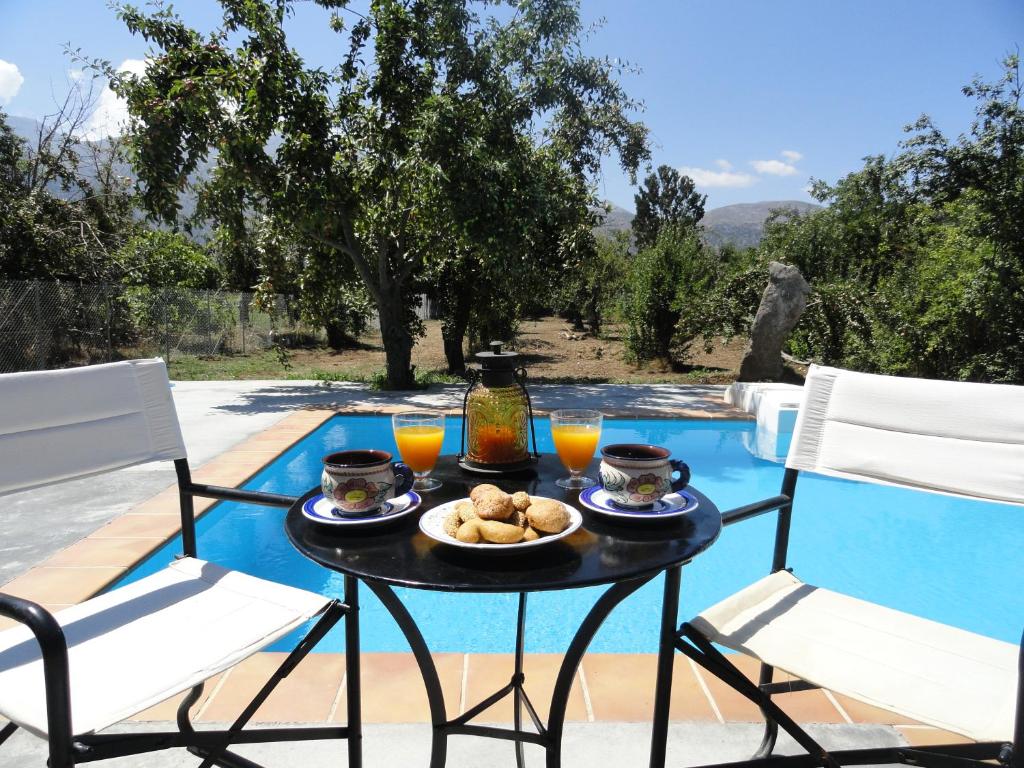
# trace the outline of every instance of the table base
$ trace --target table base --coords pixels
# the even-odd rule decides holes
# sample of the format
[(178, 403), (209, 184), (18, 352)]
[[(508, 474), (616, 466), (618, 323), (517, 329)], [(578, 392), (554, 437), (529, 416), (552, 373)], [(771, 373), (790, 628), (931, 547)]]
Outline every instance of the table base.
[[(627, 597), (655, 577), (648, 576), (614, 584), (605, 591), (592, 607), (577, 630), (565, 654), (557, 676), (550, 704), (548, 722), (544, 725), (524, 687), (525, 675), (523, 670), (527, 593), (519, 593), (515, 647), (514, 673), (508, 684), (469, 709), (457, 718), (448, 720), (442, 687), (430, 650), (414, 620), (392, 589), (386, 583), (370, 580), (364, 581), (392, 615), (410, 645), (425, 685), (433, 729), (429, 768), (442, 768), (446, 762), (448, 736), (465, 735), (514, 741), (517, 767), (524, 767), (523, 743), (535, 744), (546, 748), (546, 768), (559, 768), (561, 764), (561, 743), (566, 710), (573, 679), (592, 639), (612, 610)], [(654, 768), (664, 765), (669, 696), (671, 692), (672, 668), (680, 575), (678, 567), (666, 571), (665, 601), (662, 612), (651, 763)], [(471, 720), (510, 694), (514, 700), (513, 729), (471, 724)], [(523, 712), (524, 708), (537, 732), (523, 730)]]

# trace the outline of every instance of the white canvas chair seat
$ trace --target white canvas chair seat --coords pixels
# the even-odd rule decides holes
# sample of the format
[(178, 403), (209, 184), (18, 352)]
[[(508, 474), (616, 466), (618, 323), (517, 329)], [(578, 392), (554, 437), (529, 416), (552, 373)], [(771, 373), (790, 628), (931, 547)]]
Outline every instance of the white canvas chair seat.
[(995, 741), (1012, 739), (1017, 686), (1018, 647), (804, 583), (787, 571), (779, 571), (757, 582), (701, 613), (689, 623), (711, 641), (747, 654), (818, 686), (978, 741)]
[[(103, 729), (189, 688), (243, 660), (321, 612), (330, 601), (324, 597), (229, 570), (192, 558), (183, 558), (158, 573), (54, 614), (64, 631), (68, 645), (73, 733), (79, 735)], [(45, 739), (47, 724), (42, 665), (37, 644), (28, 629), (20, 626), (0, 633), (0, 714)]]

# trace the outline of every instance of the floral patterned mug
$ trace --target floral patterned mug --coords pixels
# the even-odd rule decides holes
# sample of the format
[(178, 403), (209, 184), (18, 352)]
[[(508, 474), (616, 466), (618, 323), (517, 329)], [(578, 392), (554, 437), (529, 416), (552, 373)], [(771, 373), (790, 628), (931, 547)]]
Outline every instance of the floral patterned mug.
[(392, 463), (392, 454), (379, 450), (349, 450), (332, 453), (323, 458), (324, 467), (321, 478), (321, 488), (325, 498), (332, 502), (339, 513), (345, 515), (363, 515), (373, 512), (390, 499), (404, 494), (411, 489), (414, 478), (411, 468), (401, 463)]
[[(601, 485), (613, 503), (621, 507), (636, 508), (650, 505), (667, 494), (684, 489), (690, 480), (690, 469), (683, 461), (670, 459), (670, 451), (663, 447), (640, 444), (615, 444), (602, 448), (602, 461), (599, 468)], [(678, 480), (671, 479), (675, 472), (679, 473)]]

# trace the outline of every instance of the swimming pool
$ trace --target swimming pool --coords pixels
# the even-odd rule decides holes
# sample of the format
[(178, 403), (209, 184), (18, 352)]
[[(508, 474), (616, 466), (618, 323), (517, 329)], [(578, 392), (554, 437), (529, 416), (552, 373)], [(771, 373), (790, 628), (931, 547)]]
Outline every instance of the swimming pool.
[[(806, 475), (800, 478), (788, 561), (798, 575), (809, 582), (1014, 643), (1018, 642), (1024, 621), (1024, 591), (1018, 588), (1024, 557), (1020, 541), (1024, 523), (1017, 508)], [(643, 441), (664, 445), (691, 465), (694, 484), (725, 509), (778, 493), (783, 466), (754, 457), (745, 446), (755, 426), (749, 421), (606, 419), (601, 444)], [(341, 596), (343, 578), (297, 555), (283, 534), (283, 509), (221, 502), (197, 522), (200, 557), (248, 573), (326, 594)], [(434, 652), (510, 652), (513, 648), (516, 595), (457, 595), (397, 589)], [(686, 618), (769, 572), (775, 516), (768, 515), (727, 528), (715, 545), (683, 570), (680, 618)], [(342, 447), (376, 447), (395, 451), (389, 417), (348, 415), (331, 418), (245, 484), (250, 489), (298, 495), (318, 484), (321, 456)], [(598, 652), (655, 652), (662, 586), (660, 577), (643, 587), (618, 606), (594, 639), (591, 649)], [(530, 652), (562, 652), (602, 588), (530, 595), (526, 650)], [(388, 613), (367, 588), (361, 591), (361, 643), (365, 651), (408, 651), (407, 644)], [(162, 568), (182, 548), (177, 537), (163, 546), (115, 585), (126, 584)], [(443, 452), (457, 453), (462, 419), (449, 418)], [(539, 450), (553, 451), (548, 421), (537, 419)], [(316, 649), (321, 652), (344, 650), (340, 626)], [(290, 650), (295, 640), (285, 638), (271, 650)]]

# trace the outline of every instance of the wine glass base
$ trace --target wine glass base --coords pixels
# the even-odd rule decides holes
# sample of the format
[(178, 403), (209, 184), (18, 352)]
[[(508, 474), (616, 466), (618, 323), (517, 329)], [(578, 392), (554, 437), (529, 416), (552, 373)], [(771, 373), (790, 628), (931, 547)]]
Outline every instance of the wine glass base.
[(591, 487), (597, 484), (597, 481), (589, 477), (581, 476), (576, 477), (570, 476), (571, 477), (557, 479), (555, 482), (559, 487), (567, 489), (583, 489)]
[(444, 484), (439, 480), (434, 478), (427, 477), (423, 478), (418, 478), (413, 482), (412, 490), (419, 492), (428, 492), (439, 488)]

